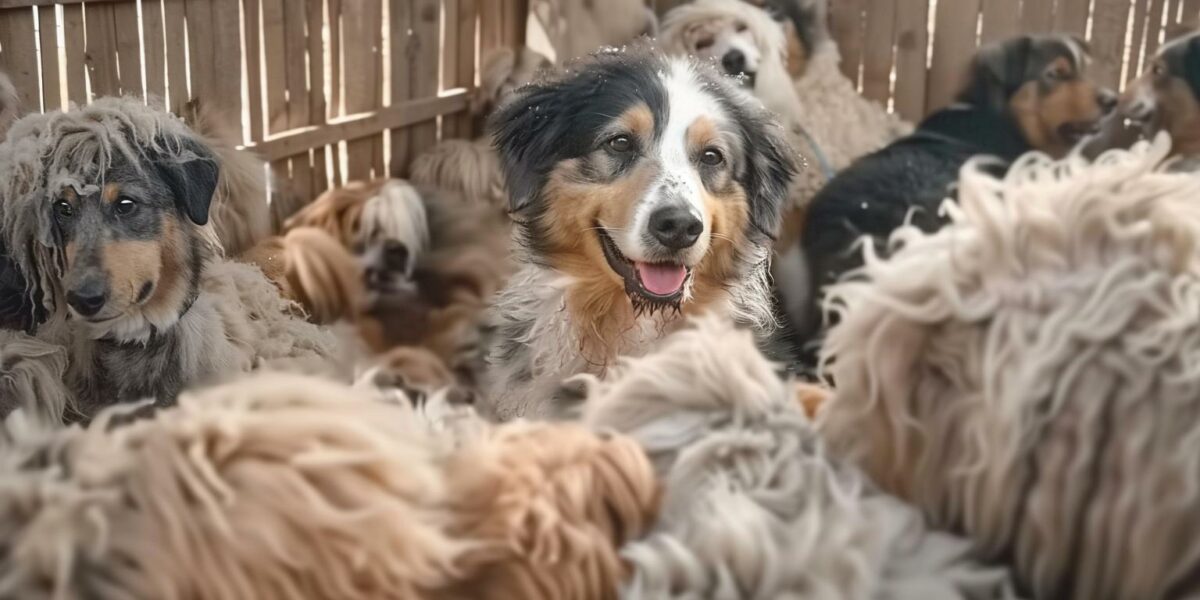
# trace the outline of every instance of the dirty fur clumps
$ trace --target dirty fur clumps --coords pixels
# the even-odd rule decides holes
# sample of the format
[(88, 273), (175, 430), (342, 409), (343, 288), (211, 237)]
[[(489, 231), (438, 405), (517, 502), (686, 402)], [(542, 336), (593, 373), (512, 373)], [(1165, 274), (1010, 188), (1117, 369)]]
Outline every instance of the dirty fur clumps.
[(626, 545), (622, 552), (634, 573), (622, 596), (633, 599), (698, 598), (761, 599), (792, 598), (1005, 598), (1013, 590), (1006, 570), (978, 564), (966, 539), (927, 528), (919, 511), (876, 489), (855, 466), (831, 456), (776, 366), (762, 357), (750, 332), (736, 329), (726, 321), (708, 317), (665, 339), (661, 350), (641, 358), (624, 360), (602, 380), (585, 375), (571, 382), (583, 403), (578, 408), (588, 426), (627, 434), (643, 445), (665, 486), (660, 518), (647, 537)]
[(961, 173), (958, 205), (949, 207), (950, 225), (931, 235), (906, 227), (893, 236), (898, 250), (885, 261), (868, 253), (861, 279), (832, 286), (829, 307), (841, 319), (827, 338), (824, 361), (838, 389), (819, 417), (824, 435), (839, 452), (853, 457), (886, 489), (919, 506), (935, 524), (966, 532), (990, 556), (1007, 558), (1033, 596), (1051, 598), (1123, 598), (1184, 597), (1200, 592), (1195, 574), (1200, 464), (1196, 415), (1200, 403), (1200, 319), (1196, 318), (1200, 287), (1200, 179), (1162, 172), (1169, 145), (1163, 137), (1154, 144), (1106, 154), (1093, 166), (1074, 156), (1058, 163), (1036, 154), (1019, 160), (1004, 179), (994, 179), (970, 164)]
[(18, 409), (23, 409), (27, 418), (48, 426), (60, 424), (63, 412), (70, 402), (70, 395), (64, 385), (68, 356), (65, 348), (42, 341), (24, 333), (0, 329), (0, 415), (6, 415)]
[(243, 381), (183, 396), (176, 407), (132, 423), (116, 424), (123, 409), (110, 409), (89, 426), (46, 431), (12, 417), (0, 438), (0, 586), (1, 597), (180, 598), (614, 598), (624, 570), (616, 549), (627, 539), (640, 535), (654, 516), (658, 491), (651, 467), (637, 444), (622, 436), (593, 434), (576, 425), (530, 424), (492, 427), (467, 412), (443, 413), (445, 420), (434, 424), (407, 403), (386, 401), (374, 392), (301, 377), (259, 375)]

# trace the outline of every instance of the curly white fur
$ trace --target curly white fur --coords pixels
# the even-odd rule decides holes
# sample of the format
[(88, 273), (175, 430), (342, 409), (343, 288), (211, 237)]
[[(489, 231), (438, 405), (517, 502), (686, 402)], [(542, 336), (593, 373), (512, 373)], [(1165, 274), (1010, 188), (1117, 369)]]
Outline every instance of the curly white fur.
[(841, 319), (826, 339), (825, 360), (838, 389), (820, 417), (824, 433), (836, 448), (857, 458), (882, 486), (917, 504), (935, 523), (962, 530), (990, 555), (1008, 557), (1028, 590), (1044, 598), (1122, 598), (1187, 597), (1200, 593), (1195, 571), (1200, 555), (1200, 426), (1200, 227), (1200, 178), (1161, 171), (1170, 146), (1163, 140), (1105, 156), (1095, 166), (1073, 157), (1057, 163), (1035, 153), (1018, 161), (1003, 180), (992, 179), (970, 164), (961, 171), (957, 205), (947, 205), (952, 224), (931, 235), (906, 227), (893, 236), (900, 249), (885, 261), (868, 254), (862, 280), (832, 286), (829, 300)]
[(644, 358), (626, 361), (603, 381), (585, 376), (584, 420), (591, 426), (623, 432), (643, 444), (665, 484), (662, 515), (649, 537), (625, 546), (623, 553), (635, 570), (624, 597), (632, 599), (702, 598), (725, 599), (829, 598), (900, 599), (1004, 598), (1012, 595), (1006, 569), (984, 567), (972, 560), (968, 541), (929, 529), (916, 509), (878, 491), (851, 465), (830, 457), (784, 379), (757, 349), (751, 332), (735, 330), (728, 322), (709, 317), (667, 339), (661, 350)]

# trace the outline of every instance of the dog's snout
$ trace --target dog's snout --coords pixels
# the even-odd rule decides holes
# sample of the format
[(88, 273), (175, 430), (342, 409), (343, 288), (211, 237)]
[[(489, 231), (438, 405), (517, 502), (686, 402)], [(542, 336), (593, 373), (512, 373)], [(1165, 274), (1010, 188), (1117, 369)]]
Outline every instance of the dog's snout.
[(735, 48), (728, 51), (722, 58), (722, 65), (726, 72), (731, 75), (737, 75), (745, 72), (746, 66), (746, 55), (740, 50)]
[(672, 250), (681, 250), (690, 247), (695, 244), (703, 230), (703, 222), (686, 207), (680, 206), (667, 206), (656, 210), (650, 215), (649, 228), (652, 235), (663, 246)]
[(1100, 89), (1097, 94), (1096, 102), (1104, 113), (1107, 114), (1117, 107), (1119, 98), (1117, 94), (1113, 91), (1108, 89)]
[(85, 317), (93, 316), (99, 312), (106, 303), (107, 295), (105, 287), (102, 281), (94, 279), (85, 282), (67, 292), (67, 302), (76, 312)]
[(383, 251), (384, 263), (388, 269), (403, 271), (407, 269), (409, 261), (410, 253), (406, 245), (400, 241), (394, 240), (388, 240), (384, 242)]

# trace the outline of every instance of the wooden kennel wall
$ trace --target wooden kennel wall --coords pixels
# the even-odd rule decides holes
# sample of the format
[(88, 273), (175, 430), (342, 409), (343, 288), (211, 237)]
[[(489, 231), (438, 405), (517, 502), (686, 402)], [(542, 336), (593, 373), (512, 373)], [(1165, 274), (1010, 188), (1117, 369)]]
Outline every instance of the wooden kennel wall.
[[(842, 67), (866, 96), (880, 101), (912, 121), (950, 101), (959, 84), (963, 70), (977, 46), (1023, 32), (1063, 31), (1082, 35), (1092, 46), (1099, 79), (1116, 90), (1142, 70), (1146, 56), (1151, 56), (1175, 23), (1195, 23), (1200, 14), (1200, 0), (829, 0), (832, 30), (842, 52)], [(684, 0), (650, 0), (661, 13)]]
[(219, 110), (250, 148), (272, 162), (279, 179), (291, 185), (290, 196), (304, 201), (333, 184), (389, 174), (403, 174), (412, 155), (443, 137), (473, 136), (475, 125), (466, 112), (480, 54), (497, 45), (522, 44), (527, 6), (523, 0), (0, 0), (0, 66), (12, 77), (27, 111), (50, 110), (108, 95), (133, 94), (178, 110), (193, 97)]

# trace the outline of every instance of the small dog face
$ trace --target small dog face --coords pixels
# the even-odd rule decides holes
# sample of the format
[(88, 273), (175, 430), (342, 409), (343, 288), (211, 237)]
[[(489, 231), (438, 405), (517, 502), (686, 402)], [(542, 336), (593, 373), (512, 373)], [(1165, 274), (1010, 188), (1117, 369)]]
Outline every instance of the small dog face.
[(1131, 84), (1122, 98), (1121, 112), (1144, 136), (1151, 136), (1161, 131), (1167, 131), (1171, 136), (1175, 153), (1191, 154), (1200, 153), (1200, 31), (1175, 40), (1164, 46), (1154, 58), (1148, 70)]
[(67, 303), (72, 313), (92, 325), (114, 321), (135, 312), (177, 314), (196, 284), (200, 239), (186, 231), (185, 219), (198, 226), (207, 223), (208, 210), (217, 180), (217, 165), (207, 150), (194, 143), (187, 149), (188, 159), (147, 156), (137, 162), (119, 154), (96, 181), (79, 186), (69, 185), (58, 190), (51, 207), (55, 233), (64, 250), (65, 270), (62, 281)]
[(1015, 121), (1027, 143), (1036, 148), (1054, 156), (1063, 156), (1086, 135), (1094, 130), (1102, 117), (1116, 106), (1116, 96), (1112, 91), (1101, 88), (1086, 78), (1086, 68), (1090, 59), (1087, 46), (1082, 40), (1072, 36), (1021, 36), (980, 51), (970, 68), (970, 83), (959, 99), (975, 106), (1007, 114)]
[(747, 22), (730, 15), (692, 23), (682, 31), (682, 39), (689, 53), (704, 58), (715, 59), (727, 75), (744, 77), (747, 85), (752, 88), (762, 59), (762, 55)]
[(701, 288), (724, 285), (739, 270), (738, 260), (748, 247), (774, 233), (785, 188), (794, 170), (791, 151), (756, 103), (706, 66), (686, 59), (668, 59), (638, 51), (603, 55), (560, 80), (532, 86), (498, 114), (493, 125), (509, 183), (514, 217), (535, 257), (577, 278), (622, 287), (637, 308), (677, 307), (688, 297), (695, 279)]

